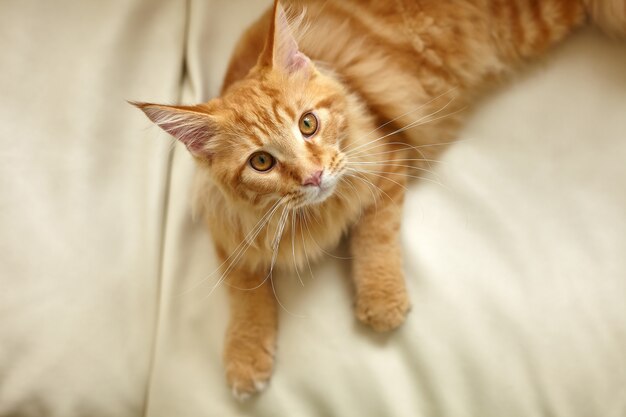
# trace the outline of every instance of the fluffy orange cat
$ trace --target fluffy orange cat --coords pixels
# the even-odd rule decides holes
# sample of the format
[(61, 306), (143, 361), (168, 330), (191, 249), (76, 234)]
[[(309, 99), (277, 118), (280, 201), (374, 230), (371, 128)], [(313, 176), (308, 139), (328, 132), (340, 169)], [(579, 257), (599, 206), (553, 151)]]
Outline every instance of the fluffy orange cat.
[(343, 235), (349, 234), (357, 318), (377, 331), (389, 331), (402, 324), (410, 307), (403, 276), (401, 247), (398, 241), (405, 181), (428, 171), (435, 154), (453, 138), (464, 110), (486, 86), (504, 78), (524, 61), (542, 53), (590, 18), (611, 33), (626, 33), (626, 0), (321, 0), (289, 1), (290, 18), (278, 3), (245, 32), (234, 52), (220, 97), (195, 106), (174, 106), (134, 102), (152, 121), (184, 143), (199, 165), (196, 194), (222, 262), (222, 279), (229, 285), (231, 315), (224, 355), (227, 380), (236, 396), (245, 397), (264, 388), (272, 373), (277, 331), (277, 303), (273, 290), (272, 272), (277, 267), (295, 272), (336, 246)]

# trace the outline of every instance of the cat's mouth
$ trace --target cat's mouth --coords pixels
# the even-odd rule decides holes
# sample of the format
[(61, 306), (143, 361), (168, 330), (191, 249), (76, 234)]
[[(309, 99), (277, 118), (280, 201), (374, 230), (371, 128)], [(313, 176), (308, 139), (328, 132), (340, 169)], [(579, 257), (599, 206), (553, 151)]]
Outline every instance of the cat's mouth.
[(306, 201), (307, 204), (310, 205), (319, 204), (323, 202), (332, 195), (335, 188), (333, 184), (332, 186), (326, 186), (328, 187), (321, 186), (314, 189), (307, 193), (308, 195)]

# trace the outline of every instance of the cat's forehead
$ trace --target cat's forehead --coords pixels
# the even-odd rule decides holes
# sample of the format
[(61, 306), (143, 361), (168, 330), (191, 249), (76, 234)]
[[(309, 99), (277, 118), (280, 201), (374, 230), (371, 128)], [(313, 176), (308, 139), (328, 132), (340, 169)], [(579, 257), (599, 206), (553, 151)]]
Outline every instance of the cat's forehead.
[(233, 90), (224, 100), (227, 130), (239, 137), (257, 138), (265, 144), (278, 141), (291, 135), (293, 129), (297, 129), (297, 123), (302, 114), (307, 108), (307, 100), (301, 95), (297, 97), (279, 88), (261, 88), (257, 85), (251, 84)]
[(291, 109), (292, 111), (297, 108), (305, 106), (315, 98), (315, 91), (312, 91), (306, 83), (302, 82), (295, 82), (287, 78), (283, 80), (276, 80), (264, 78), (262, 79), (253, 78), (241, 82), (224, 97), (227, 103), (236, 110), (252, 110), (262, 108), (271, 109), (278, 106)]

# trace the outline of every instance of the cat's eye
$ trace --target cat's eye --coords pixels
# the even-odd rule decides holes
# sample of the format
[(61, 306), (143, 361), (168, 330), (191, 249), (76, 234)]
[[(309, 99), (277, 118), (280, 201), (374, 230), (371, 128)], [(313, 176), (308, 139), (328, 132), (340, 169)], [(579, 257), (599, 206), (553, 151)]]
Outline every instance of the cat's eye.
[(313, 112), (307, 112), (301, 116), (299, 123), (299, 129), (303, 136), (307, 137), (311, 136), (317, 132), (319, 123), (317, 118)]
[(254, 169), (260, 172), (264, 172), (269, 170), (275, 165), (275, 161), (274, 157), (270, 154), (263, 151), (254, 153), (250, 158), (249, 161), (250, 166)]

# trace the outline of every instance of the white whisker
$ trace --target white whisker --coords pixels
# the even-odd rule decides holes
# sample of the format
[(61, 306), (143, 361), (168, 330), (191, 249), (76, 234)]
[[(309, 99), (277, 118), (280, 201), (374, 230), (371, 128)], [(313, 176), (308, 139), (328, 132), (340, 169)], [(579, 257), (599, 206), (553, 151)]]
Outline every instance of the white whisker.
[[(416, 108), (398, 116), (386, 122), (367, 133), (362, 137), (366, 137), (373, 133), (390, 124), (421, 109), (427, 105), (447, 94), (457, 89), (454, 87), (447, 91), (418, 106)], [(347, 150), (347, 149), (355, 143), (353, 143), (341, 149), (343, 151)]]
[(411, 175), (406, 173), (398, 172), (379, 171), (365, 170), (360, 170), (358, 171), (363, 172), (377, 176), (393, 182), (396, 182), (388, 178), (388, 176), (395, 175), (399, 175), (416, 179), (430, 182), (434, 183), (450, 191), (451, 191), (449, 187), (440, 182), (430, 178), (426, 177)]
[[(220, 267), (224, 265), (234, 254), (235, 258), (233, 259), (209, 292), (207, 297), (211, 295), (216, 288), (223, 282), (225, 281), (228, 275), (242, 257), (261, 231), (271, 220), (271, 219), (280, 206), (279, 204), (275, 204), (269, 213), (269, 215), (264, 222), (257, 227), (251, 238), (249, 233), (240, 245), (245, 243), (245, 245), (238, 250), (236, 249)], [(235, 285), (227, 284), (234, 288), (238, 288)], [(283, 201), (282, 197), (277, 203)]]
[(292, 237), (292, 250), (294, 266), (297, 276), (302, 286), (304, 286), (304, 283), (300, 275), (295, 253), (295, 226), (296, 218), (295, 214), (296, 212), (294, 210), (292, 217), (291, 233)]
[[(306, 261), (310, 272), (311, 278), (314, 279), (314, 277), (307, 253), (303, 230), (303, 224), (304, 218), (301, 211), (297, 211), (298, 217), (298, 221), (300, 226), (301, 238)], [(302, 216), (302, 219), (299, 218)]]
[(368, 151), (369, 148), (356, 152), (359, 149), (369, 144), (372, 144), (386, 138), (408, 130), (417, 127), (451, 116), (460, 112), (465, 109), (465, 108), (433, 118), (429, 118), (444, 110), (452, 101), (449, 101), (444, 107), (409, 124), (392, 132), (382, 136), (377, 139), (363, 144), (346, 153), (349, 157), (354, 157)]
[[(427, 173), (432, 175), (439, 180), (438, 174), (426, 168), (403, 164), (380, 163), (370, 162), (372, 163), (366, 162), (361, 162), (359, 163), (349, 163), (350, 166), (357, 167), (357, 169), (362, 169), (359, 167), (378, 167), (382, 168), (389, 167), (397, 167), (411, 169)], [(390, 172), (390, 174), (401, 174), (398, 172)]]
[[(249, 245), (249, 240), (250, 236), (254, 235), (253, 239), (267, 223), (283, 199), (281, 198), (266, 212), (250, 231), (233, 251), (230, 256), (223, 261), (216, 269), (193, 285), (188, 289), (181, 292), (179, 296), (185, 295), (190, 291), (196, 288), (200, 285), (205, 282), (215, 274), (220, 271), (221, 268), (228, 263), (231, 258), (242, 249), (242, 245)], [(231, 262), (232, 265), (235, 262)]]

